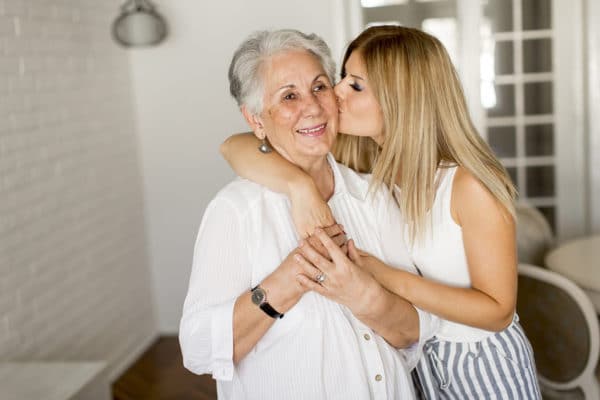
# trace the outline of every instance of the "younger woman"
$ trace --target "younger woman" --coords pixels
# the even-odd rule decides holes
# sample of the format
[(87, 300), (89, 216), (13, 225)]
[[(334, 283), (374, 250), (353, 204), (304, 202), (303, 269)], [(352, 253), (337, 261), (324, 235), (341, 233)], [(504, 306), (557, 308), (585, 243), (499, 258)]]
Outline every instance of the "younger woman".
[[(335, 150), (336, 159), (361, 172), (372, 172), (372, 190), (385, 184), (392, 190), (404, 217), (405, 233), (413, 260), (421, 276), (394, 269), (364, 252), (358, 255), (350, 242), (349, 253), (354, 262), (371, 272), (387, 289), (405, 298), (416, 306), (439, 316), (443, 320), (436, 337), (425, 344), (423, 356), (417, 368), (418, 382), (424, 396), (429, 399), (539, 399), (540, 395), (531, 348), (515, 313), (517, 285), (517, 266), (513, 201), (516, 192), (505, 170), (472, 126), (458, 77), (442, 44), (432, 36), (412, 28), (384, 26), (367, 29), (350, 44), (343, 60), (342, 79), (335, 88), (339, 103), (340, 134)], [(300, 233), (306, 235), (316, 227), (334, 223), (326, 207), (306, 177), (274, 153), (264, 155), (256, 150), (257, 144), (243, 134), (228, 140), (223, 147), (224, 155), (239, 174), (288, 194)], [(309, 275), (325, 261), (307, 251), (300, 262)], [(318, 282), (302, 282), (311, 289), (319, 291)]]

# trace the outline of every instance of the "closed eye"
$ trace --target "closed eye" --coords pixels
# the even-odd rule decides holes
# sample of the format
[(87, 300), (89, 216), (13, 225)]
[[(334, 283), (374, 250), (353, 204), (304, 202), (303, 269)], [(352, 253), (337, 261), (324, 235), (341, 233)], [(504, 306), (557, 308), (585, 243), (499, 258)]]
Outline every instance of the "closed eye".
[(362, 86), (355, 82), (354, 82), (350, 84), (350, 88), (351, 86), (354, 90), (359, 92), (363, 90), (363, 88)]

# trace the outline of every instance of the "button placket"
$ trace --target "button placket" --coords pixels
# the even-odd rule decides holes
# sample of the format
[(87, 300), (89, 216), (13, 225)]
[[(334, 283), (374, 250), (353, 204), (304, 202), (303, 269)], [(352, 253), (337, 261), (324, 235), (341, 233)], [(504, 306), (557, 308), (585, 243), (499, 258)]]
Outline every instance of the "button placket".
[(373, 391), (373, 399), (387, 399), (387, 388), (383, 381), (383, 362), (379, 354), (379, 348), (371, 330), (366, 326), (362, 324), (360, 334), (362, 337), (361, 342), (362, 342), (367, 363), (368, 374), (372, 377), (369, 379), (371, 383), (370, 385)]

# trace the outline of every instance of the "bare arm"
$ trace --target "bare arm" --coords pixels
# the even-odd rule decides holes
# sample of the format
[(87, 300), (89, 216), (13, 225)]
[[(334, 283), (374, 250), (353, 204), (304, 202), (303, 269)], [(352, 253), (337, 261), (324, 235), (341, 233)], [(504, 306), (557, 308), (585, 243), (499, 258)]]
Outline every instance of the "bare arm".
[(230, 137), (221, 145), (220, 152), (235, 172), (240, 176), (265, 186), (276, 192), (285, 194), (290, 200), (292, 207), (292, 216), (297, 230), (301, 237), (306, 237), (312, 233), (316, 227), (322, 227), (329, 226), (335, 223), (332, 213), (327, 204), (322, 198), (316, 186), (310, 177), (299, 168), (285, 159), (275, 151), (267, 154), (261, 153), (258, 149), (260, 142), (252, 133), (242, 133)]
[(463, 240), (472, 284), (470, 288), (453, 287), (402, 271), (390, 267), (371, 256), (367, 257), (364, 265), (387, 289), (405, 298), (416, 306), (439, 316), (445, 319), (487, 330), (500, 331), (510, 324), (515, 308), (517, 284), (517, 268), (514, 221), (505, 209), (501, 207), (495, 199), (473, 176), (459, 169), (455, 177), (452, 201), (452, 213), (456, 221), (462, 228)]

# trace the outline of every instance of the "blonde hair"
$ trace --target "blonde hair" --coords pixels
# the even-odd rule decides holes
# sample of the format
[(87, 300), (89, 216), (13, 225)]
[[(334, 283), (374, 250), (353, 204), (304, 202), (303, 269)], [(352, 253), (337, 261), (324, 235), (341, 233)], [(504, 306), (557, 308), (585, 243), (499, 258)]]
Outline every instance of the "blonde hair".
[(335, 159), (360, 173), (371, 173), (374, 163), (379, 151), (378, 145), (370, 137), (361, 137), (338, 133), (338, 135), (332, 149)]
[(342, 136), (334, 149), (336, 157), (339, 161), (353, 168), (374, 173), (371, 190), (377, 190), (382, 183), (392, 189), (397, 182), (401, 188), (396, 198), (409, 227), (409, 238), (411, 242), (423, 236), (428, 222), (427, 215), (433, 204), (436, 191), (436, 173), (439, 168), (455, 165), (463, 167), (476, 177), (511, 215), (515, 215), (513, 201), (516, 196), (516, 190), (505, 169), (475, 129), (469, 115), (459, 78), (443, 45), (434, 37), (417, 29), (395, 26), (378, 26), (367, 29), (350, 44), (345, 54), (342, 66), (342, 76), (346, 75), (343, 67), (353, 51), (360, 53), (364, 62), (370, 83), (384, 115), (384, 141), (380, 147), (365, 143), (370, 138)]

